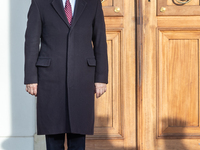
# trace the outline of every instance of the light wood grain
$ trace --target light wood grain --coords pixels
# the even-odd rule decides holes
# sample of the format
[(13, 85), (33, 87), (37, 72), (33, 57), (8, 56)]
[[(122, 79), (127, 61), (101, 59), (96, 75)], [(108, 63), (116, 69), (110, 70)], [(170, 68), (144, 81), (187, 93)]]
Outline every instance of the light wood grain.
[(199, 26), (200, 24), (200, 16), (177, 16), (171, 17), (173, 16), (168, 16), (162, 17), (164, 16), (158, 16), (157, 19), (158, 27), (166, 28), (170, 28), (170, 30), (174, 30), (177, 29), (181, 30), (185, 29), (186, 31), (186, 29), (195, 30), (200, 30)]
[(117, 138), (117, 137), (121, 138), (122, 136), (122, 130), (123, 128), (121, 124), (121, 119), (123, 116), (121, 110), (123, 110), (123, 99), (120, 98), (121, 94), (121, 78), (120, 73), (121, 75), (121, 69), (120, 65), (121, 63), (120, 56), (122, 52), (121, 51), (121, 31), (107, 31), (108, 50), (109, 68), (109, 81), (108, 79), (109, 84), (107, 86), (107, 92), (98, 99), (95, 99), (95, 127), (94, 136), (87, 136), (91, 138), (95, 136), (99, 138), (108, 137), (111, 139), (111, 137)]
[[(157, 77), (159, 78), (157, 95), (158, 93), (159, 113), (157, 114), (159, 121), (158, 120), (159, 128), (159, 136), (163, 136), (163, 133), (166, 133), (166, 128), (171, 127), (170, 130), (174, 127), (191, 127), (191, 131), (194, 127), (199, 125), (198, 120), (198, 89), (198, 70), (199, 65), (198, 61), (199, 41), (195, 38), (200, 38), (199, 32), (179, 31), (160, 31), (159, 38), (159, 50), (158, 64), (157, 64), (159, 72), (158, 71)], [(169, 134), (173, 136), (173, 129)], [(194, 35), (194, 37), (191, 36)], [(184, 133), (181, 134), (184, 135)]]
[[(86, 147), (87, 150), (132, 150), (136, 149), (136, 65), (135, 42), (136, 38), (135, 37), (135, 2), (128, 0), (107, 0), (103, 3), (103, 7), (105, 18), (108, 50), (109, 72), (109, 81), (107, 92), (100, 98), (95, 100), (95, 129), (94, 127), (95, 134), (93, 135), (87, 136)], [(114, 10), (115, 7), (120, 7), (121, 11), (119, 13), (115, 13)]]
[[(137, 118), (138, 138), (138, 150), (196, 150), (200, 149), (199, 142), (200, 135), (199, 116), (200, 111), (199, 94), (200, 93), (199, 86), (199, 60), (200, 22), (199, 1), (194, 1), (190, 4), (183, 6), (179, 6), (172, 4), (169, 0), (145, 1), (138, 1), (138, 12), (140, 12), (139, 16), (142, 21), (139, 20), (138, 33), (144, 33), (139, 36), (140, 40), (138, 44), (141, 47), (138, 50), (138, 65), (137, 72), (139, 72), (138, 84), (137, 89), (138, 97), (137, 110), (138, 114)], [(160, 9), (162, 7), (166, 7), (166, 11), (161, 14)]]
[(102, 2), (102, 6), (105, 7), (109, 7), (113, 6), (113, 0), (105, 0)]
[(156, 88), (156, 46), (157, 48), (156, 41), (156, 29), (157, 25), (156, 14), (156, 1), (152, 1), (150, 2), (146, 1), (142, 1), (140, 6), (139, 9), (141, 9), (142, 13), (142, 28), (139, 30), (142, 30), (142, 38), (140, 43), (142, 51), (141, 61), (142, 61), (139, 69), (141, 70), (141, 84), (139, 89), (141, 94), (138, 106), (140, 106), (140, 110), (138, 110), (140, 115), (136, 118), (138, 118), (140, 122), (140, 126), (138, 126), (138, 128), (140, 135), (138, 149), (145, 150), (154, 150), (157, 144), (156, 137), (156, 129), (157, 131), (156, 122)]
[[(188, 3), (184, 5), (197, 5), (198, 7), (199, 3), (199, 0), (192, 0)], [(179, 3), (175, 0), (167, 0), (167, 5), (172, 5), (181, 4)]]
[[(124, 14), (124, 1), (127, 1), (125, 0), (106, 0), (102, 3), (104, 14), (104, 16), (109, 17), (113, 17), (113, 16), (117, 17), (125, 15)], [(120, 11), (119, 12), (115, 12), (115, 8), (118, 7), (120, 8)]]
[[(177, 2), (175, 1), (177, 0), (158, 0), (157, 2), (158, 4), (157, 9), (158, 7), (157, 11), (157, 15), (162, 16), (170, 16), (168, 15), (175, 16), (189, 16), (187, 15), (194, 16), (199, 16), (200, 12), (200, 10), (199, 1), (197, 0), (190, 0), (192, 1), (188, 3), (183, 5)], [(167, 9), (163, 12), (160, 11), (161, 7), (165, 7)]]

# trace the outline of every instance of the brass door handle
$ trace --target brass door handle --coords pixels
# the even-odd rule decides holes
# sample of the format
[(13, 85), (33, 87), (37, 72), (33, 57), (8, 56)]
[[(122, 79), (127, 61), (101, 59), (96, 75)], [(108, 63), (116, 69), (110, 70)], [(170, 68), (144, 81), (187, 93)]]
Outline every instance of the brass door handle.
[(165, 7), (161, 7), (160, 12), (162, 12), (166, 11), (166, 8)]
[(101, 4), (102, 3), (106, 0), (101, 0)]
[(185, 4), (189, 3), (191, 0), (187, 0), (183, 2), (183, 1), (176, 0), (178, 3)]
[(120, 8), (119, 7), (115, 7), (115, 10), (113, 10), (117, 13), (120, 12)]

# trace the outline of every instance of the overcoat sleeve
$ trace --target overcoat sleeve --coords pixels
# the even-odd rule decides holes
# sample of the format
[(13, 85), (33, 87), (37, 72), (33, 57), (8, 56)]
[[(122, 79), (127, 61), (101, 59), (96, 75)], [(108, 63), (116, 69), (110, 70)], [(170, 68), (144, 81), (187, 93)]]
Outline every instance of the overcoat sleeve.
[(32, 0), (32, 3), (29, 9), (27, 27), (25, 35), (25, 60), (24, 73), (25, 71), (24, 84), (38, 83), (37, 76), (37, 68), (35, 65), (38, 57), (40, 40), (41, 33), (42, 27), (42, 23), (40, 14), (38, 6), (35, 0)]
[(95, 82), (106, 83), (107, 85), (108, 81), (108, 64), (107, 49), (106, 36), (105, 29), (105, 25), (103, 12), (102, 7), (100, 0), (97, 0), (97, 5), (96, 12), (93, 24), (93, 38), (94, 52), (96, 60), (95, 80)]

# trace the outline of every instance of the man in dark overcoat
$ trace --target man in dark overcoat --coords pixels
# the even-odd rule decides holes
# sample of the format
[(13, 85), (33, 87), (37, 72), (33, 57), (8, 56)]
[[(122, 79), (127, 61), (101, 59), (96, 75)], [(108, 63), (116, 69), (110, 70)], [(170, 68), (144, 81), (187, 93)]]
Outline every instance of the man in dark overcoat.
[[(85, 149), (85, 134), (94, 134), (94, 92), (97, 98), (101, 96), (106, 90), (106, 86), (108, 83), (108, 64), (104, 17), (100, 0), (33, 0), (29, 10), (27, 26), (25, 37), (25, 77), (24, 84), (26, 84), (26, 91), (33, 95), (37, 96), (37, 135), (46, 135), (47, 150), (64, 150), (64, 138), (66, 132), (67, 134), (68, 150), (80, 150)], [(71, 6), (73, 2), (75, 6)]]

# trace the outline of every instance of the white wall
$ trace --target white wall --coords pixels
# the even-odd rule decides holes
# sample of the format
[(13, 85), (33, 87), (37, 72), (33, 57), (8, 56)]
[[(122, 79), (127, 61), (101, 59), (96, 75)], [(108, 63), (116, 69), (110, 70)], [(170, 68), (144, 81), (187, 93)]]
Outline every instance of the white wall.
[(34, 139), (33, 137), (35, 133), (35, 108), (36, 98), (25, 92), (25, 87), (23, 83), (24, 77), (24, 35), (26, 26), (28, 9), (30, 5), (31, 0), (1, 0), (0, 5), (1, 9), (0, 10), (0, 150), (34, 150)]

